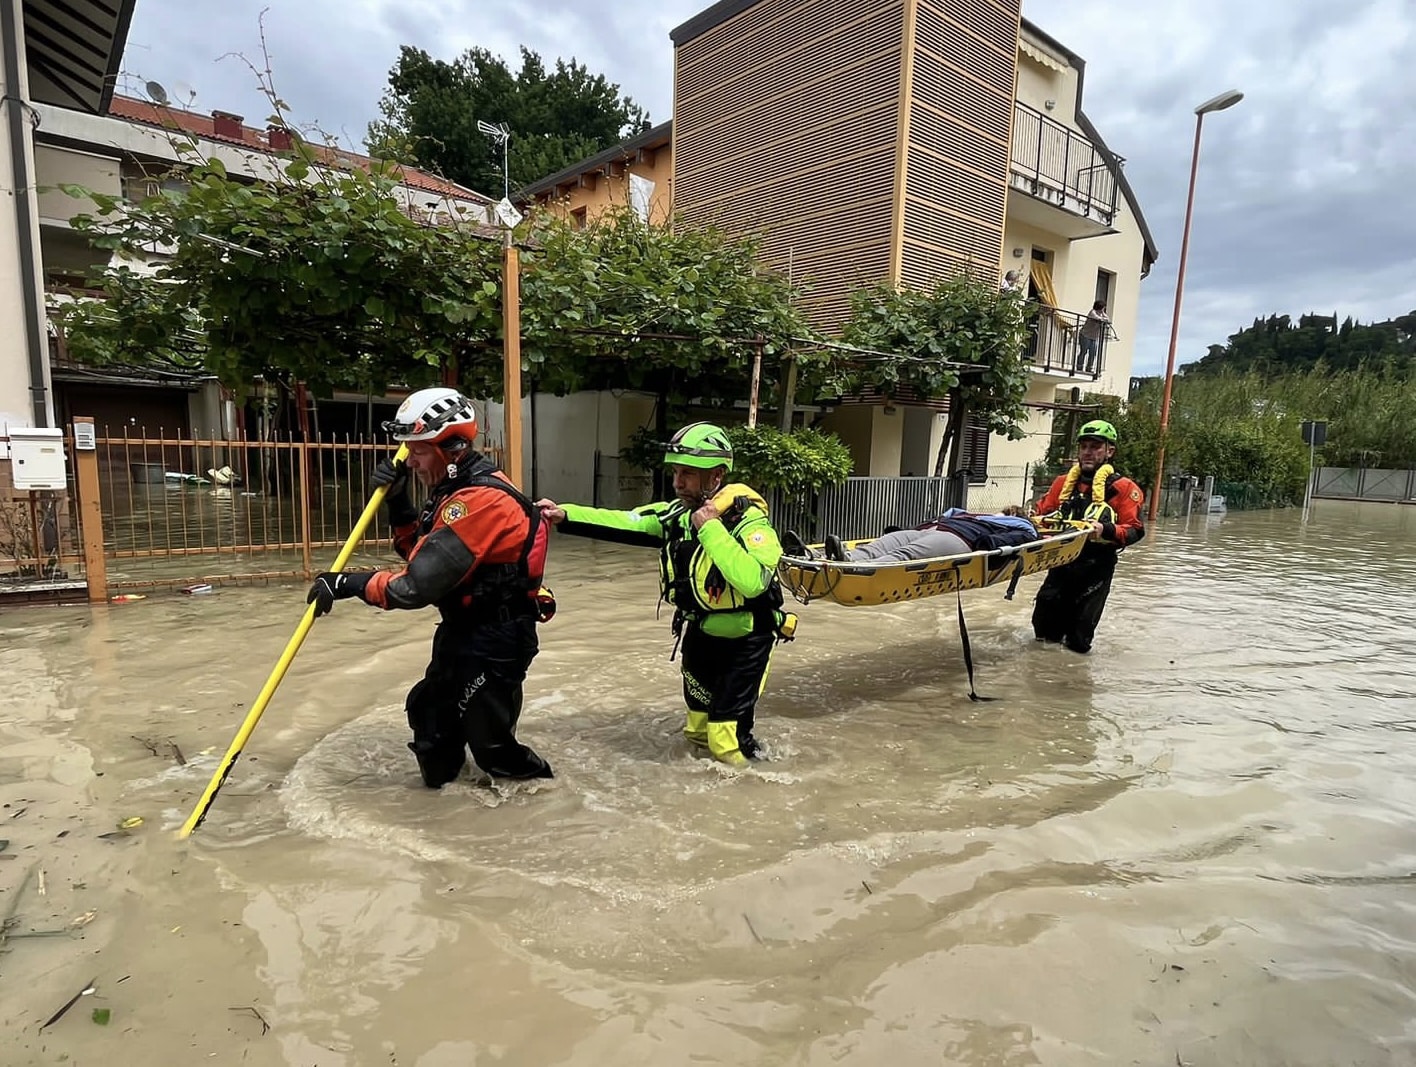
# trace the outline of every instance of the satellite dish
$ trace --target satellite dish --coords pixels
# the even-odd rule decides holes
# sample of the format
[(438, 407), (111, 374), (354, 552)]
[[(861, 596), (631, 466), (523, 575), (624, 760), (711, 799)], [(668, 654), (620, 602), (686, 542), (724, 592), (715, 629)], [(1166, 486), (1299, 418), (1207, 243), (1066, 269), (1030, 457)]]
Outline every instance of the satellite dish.
[(167, 106), (169, 103), (169, 98), (166, 89), (159, 83), (155, 81), (147, 81), (145, 84), (145, 90), (149, 98), (155, 103), (160, 106)]
[(173, 82), (172, 91), (178, 99), (184, 99), (185, 103), (182, 106), (186, 107), (191, 105), (197, 95), (197, 91), (189, 84), (181, 80)]

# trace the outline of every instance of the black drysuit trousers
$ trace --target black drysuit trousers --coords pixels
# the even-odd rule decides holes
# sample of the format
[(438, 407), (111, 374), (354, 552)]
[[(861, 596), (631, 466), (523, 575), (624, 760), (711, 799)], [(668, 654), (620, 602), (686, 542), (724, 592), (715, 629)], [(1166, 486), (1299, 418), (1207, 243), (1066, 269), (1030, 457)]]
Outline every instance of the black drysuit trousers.
[(1079, 653), (1089, 652), (1109, 594), (1117, 560), (1117, 551), (1100, 545), (1087, 544), (1078, 560), (1050, 570), (1036, 597), (1032, 618), (1035, 636), (1040, 640), (1059, 642)]
[(535, 618), (530, 614), (484, 621), (444, 620), (435, 631), (431, 660), (424, 676), (407, 695), (406, 708), (413, 739), (410, 744), (426, 786), (437, 788), (455, 779), (464, 767), (469, 747), (476, 766), (494, 778), (524, 779), (553, 777), (550, 765), (530, 748), (517, 741), (515, 733), (523, 703), (522, 683), (538, 649)]

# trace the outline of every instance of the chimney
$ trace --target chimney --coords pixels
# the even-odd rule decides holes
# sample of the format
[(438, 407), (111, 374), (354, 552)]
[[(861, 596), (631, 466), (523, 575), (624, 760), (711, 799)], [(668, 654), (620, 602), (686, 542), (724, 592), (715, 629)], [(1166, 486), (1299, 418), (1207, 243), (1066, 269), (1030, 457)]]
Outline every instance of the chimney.
[(244, 140), (243, 129), (243, 117), (229, 112), (214, 110), (212, 116), (214, 127), (214, 134), (218, 137), (222, 137), (240, 141)]
[(290, 151), (293, 147), (292, 135), (289, 129), (283, 126), (269, 125), (267, 131), (267, 140), (271, 149), (275, 151)]

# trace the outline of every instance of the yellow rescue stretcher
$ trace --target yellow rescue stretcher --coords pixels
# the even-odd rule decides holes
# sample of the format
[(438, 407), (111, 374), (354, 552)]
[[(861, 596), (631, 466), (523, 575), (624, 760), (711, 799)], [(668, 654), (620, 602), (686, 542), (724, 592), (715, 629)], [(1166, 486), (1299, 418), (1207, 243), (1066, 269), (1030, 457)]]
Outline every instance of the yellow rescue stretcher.
[[(1044, 533), (1037, 541), (991, 550), (902, 562), (839, 562), (822, 558), (816, 545), (817, 559), (783, 556), (778, 566), (782, 582), (801, 603), (823, 598), (845, 606), (863, 606), (896, 603), (964, 590), (980, 589), (1072, 562), (1081, 553), (1090, 529), (1065, 527), (1055, 534)], [(870, 539), (842, 542), (848, 549), (868, 543)]]

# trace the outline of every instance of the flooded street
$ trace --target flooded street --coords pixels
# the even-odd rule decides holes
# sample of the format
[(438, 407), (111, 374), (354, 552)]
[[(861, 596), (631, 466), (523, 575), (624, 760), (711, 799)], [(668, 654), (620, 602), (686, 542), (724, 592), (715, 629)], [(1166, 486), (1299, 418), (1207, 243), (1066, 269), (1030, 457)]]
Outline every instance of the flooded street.
[[(422, 788), (406, 743), (402, 698), (424, 667), (436, 613), (382, 613), (348, 601), (316, 625), (205, 823), (189, 843), (173, 840), (302, 614), (304, 583), (87, 607), (4, 608), (0, 620), (0, 839), (0, 914), (18, 917), (10, 932), (65, 932), (10, 940), (0, 961), (0, 1064), (583, 1065), (1398, 1064), (1416, 1062), (1416, 642), (1412, 638), (1416, 508), (1320, 502), (1309, 525), (1294, 511), (1174, 521), (1125, 556), (1091, 657), (1034, 644), (1028, 622), (1034, 578), (1008, 603), (998, 587), (964, 596), (983, 704), (968, 701), (952, 597), (881, 608), (804, 607), (798, 641), (779, 647), (757, 720), (772, 761), (738, 775), (687, 750), (667, 613), (656, 622), (653, 553), (557, 538), (548, 577), (561, 602), (528, 681), (521, 735), (555, 766), (556, 780), (496, 790), (468, 777), (437, 793)], [(46, 1030), (38, 1027), (94, 977), (96, 990)]]

